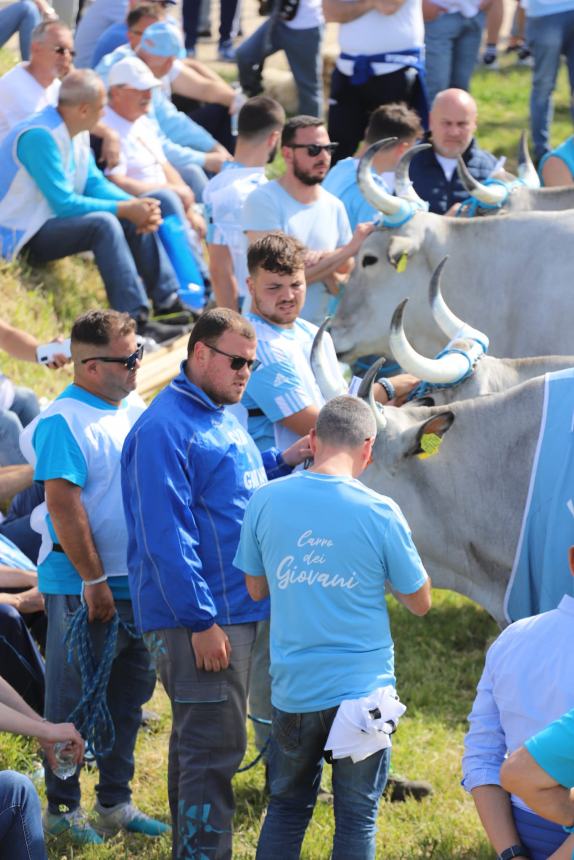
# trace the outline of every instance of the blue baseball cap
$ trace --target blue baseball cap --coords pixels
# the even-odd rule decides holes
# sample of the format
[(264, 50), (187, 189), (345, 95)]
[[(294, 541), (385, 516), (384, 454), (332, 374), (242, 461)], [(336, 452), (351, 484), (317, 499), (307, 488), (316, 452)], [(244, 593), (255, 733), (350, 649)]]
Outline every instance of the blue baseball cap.
[(176, 25), (165, 21), (159, 21), (147, 27), (143, 34), (137, 50), (142, 50), (155, 56), (165, 57), (184, 58), (186, 55), (182, 37)]

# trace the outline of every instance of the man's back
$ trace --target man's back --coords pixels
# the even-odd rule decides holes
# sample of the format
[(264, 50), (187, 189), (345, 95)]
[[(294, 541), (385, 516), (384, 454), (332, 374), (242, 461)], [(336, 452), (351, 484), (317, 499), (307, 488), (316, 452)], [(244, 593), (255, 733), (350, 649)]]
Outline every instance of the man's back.
[(254, 576), (266, 574), (271, 595), (271, 654), (274, 706), (291, 713), (302, 713), (335, 706), (345, 699), (366, 695), (382, 685), (395, 685), (393, 651), (385, 599), (385, 580), (401, 593), (413, 593), (423, 585), (427, 577), (411, 541), (409, 528), (394, 501), (373, 492), (352, 478), (301, 471), (288, 478), (272, 483), (256, 492), (247, 509), (237, 560), (240, 567)]

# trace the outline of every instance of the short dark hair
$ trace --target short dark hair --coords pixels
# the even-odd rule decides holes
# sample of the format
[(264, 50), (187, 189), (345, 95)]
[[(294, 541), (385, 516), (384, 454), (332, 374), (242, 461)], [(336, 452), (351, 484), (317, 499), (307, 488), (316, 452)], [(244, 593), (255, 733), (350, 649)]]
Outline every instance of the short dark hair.
[(108, 309), (96, 309), (87, 312), (79, 316), (74, 322), (71, 333), (71, 343), (81, 343), (99, 346), (107, 346), (113, 337), (123, 336), (133, 333), (136, 328), (136, 322), (128, 314)]
[(147, 17), (159, 20), (157, 9), (152, 5), (146, 3), (139, 5), (130, 10), (127, 16), (126, 21), (129, 30), (142, 19)]
[(310, 128), (325, 127), (325, 121), (316, 117), (305, 115), (298, 115), (288, 120), (285, 124), (283, 128), (281, 140), (281, 146), (286, 146), (292, 143), (295, 139), (297, 130), (304, 128)]
[(285, 113), (283, 108), (275, 99), (261, 94), (247, 100), (239, 112), (238, 119), (238, 136), (251, 140), (269, 134), (273, 131), (281, 129), (285, 121)]
[(248, 249), (247, 260), (248, 271), (251, 276), (259, 269), (283, 275), (290, 275), (305, 268), (305, 246), (295, 238), (276, 230), (255, 241)]
[(323, 406), (319, 413), (316, 424), (316, 430), (317, 438), (327, 444), (337, 447), (354, 449), (361, 446), (363, 442), (376, 436), (376, 422), (370, 407), (363, 401), (357, 398), (346, 395), (342, 395), (332, 399)]
[(256, 340), (255, 330), (250, 322), (234, 310), (222, 307), (209, 309), (200, 315), (191, 332), (187, 348), (188, 356), (192, 356), (196, 343), (201, 342), (214, 346), (222, 335), (227, 331), (232, 331), (249, 340)]
[(416, 137), (421, 137), (423, 132), (419, 115), (403, 103), (389, 103), (379, 107), (371, 113), (365, 133), (365, 140), (369, 145), (385, 138), (396, 137), (400, 141)]

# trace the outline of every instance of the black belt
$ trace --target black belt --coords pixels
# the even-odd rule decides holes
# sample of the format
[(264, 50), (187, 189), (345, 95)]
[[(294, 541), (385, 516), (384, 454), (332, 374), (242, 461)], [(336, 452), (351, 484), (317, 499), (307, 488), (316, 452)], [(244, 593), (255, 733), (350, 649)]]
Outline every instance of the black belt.
[(58, 543), (54, 543), (52, 547), (53, 551), (65, 554), (65, 551), (62, 546)]
[(252, 418), (253, 417), (262, 417), (266, 414), (260, 409), (258, 408), (254, 408), (252, 409), (248, 409), (248, 417)]

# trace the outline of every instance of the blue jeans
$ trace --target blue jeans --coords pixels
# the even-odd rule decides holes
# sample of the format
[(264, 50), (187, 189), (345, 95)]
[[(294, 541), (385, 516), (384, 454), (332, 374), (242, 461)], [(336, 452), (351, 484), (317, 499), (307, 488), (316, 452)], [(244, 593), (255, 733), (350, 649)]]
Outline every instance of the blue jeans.
[[(288, 714), (273, 707), (272, 737), (269, 759), (270, 800), (257, 849), (256, 860), (297, 860), (307, 826), (312, 814), (320, 784), (323, 761), (323, 751), (337, 708), (302, 714)], [(353, 763), (350, 757), (333, 760), (333, 783), (335, 826), (332, 860), (375, 860), (375, 840), (378, 805), (387, 780), (390, 757), (390, 748), (377, 753), (358, 763)]]
[(0, 856), (14, 860), (46, 860), (47, 856), (44, 842), (41, 817), (41, 807), (38, 795), (30, 779), (22, 774), (12, 771), (2, 771), (0, 775)]
[[(133, 639), (120, 625), (116, 647), (116, 652), (107, 689), (107, 701), (115, 728), (115, 744), (107, 756), (97, 758), (99, 777), (96, 792), (101, 803), (109, 806), (130, 801), (131, 795), (130, 784), (134, 771), (134, 749), (138, 730), (141, 723), (141, 708), (152, 696), (155, 684), (155, 673), (151, 670), (149, 654), (141, 637)], [(48, 628), (46, 652), (46, 687), (45, 718), (56, 723), (67, 721), (81, 696), (81, 680), (77, 665), (68, 663), (64, 638), (72, 616), (81, 604), (79, 596), (46, 594), (45, 600)], [(45, 777), (49, 811), (57, 814), (61, 805), (72, 811), (80, 805), (80, 786), (78, 774), (60, 781), (46, 765)], [(98, 660), (108, 626), (95, 622), (90, 625), (93, 648)], [(133, 614), (131, 601), (117, 600), (116, 608), (121, 620), (133, 625)]]
[[(200, 13), (200, 0), (183, 0), (182, 11), (182, 20), (185, 37), (185, 46), (188, 51), (195, 48), (197, 36)], [(238, 5), (238, 0), (220, 0), (220, 14), (219, 45), (227, 43), (232, 39), (234, 22)]]
[(39, 413), (39, 405), (35, 393), (29, 389), (21, 387), (16, 387), (14, 401), (9, 410), (0, 410), (0, 466), (23, 464), (28, 463), (21, 452), (19, 442), (20, 435), (24, 427), (28, 425)]
[(95, 261), (105, 286), (110, 306), (116, 310), (128, 313), (136, 319), (148, 314), (147, 292), (156, 307), (164, 307), (178, 291), (179, 285), (171, 264), (156, 233), (140, 234), (132, 223), (118, 218), (109, 212), (93, 212), (81, 216), (66, 218), (50, 218), (25, 246), (33, 262), (44, 263), (81, 252), (90, 250), (94, 253)]
[[(556, 83), (561, 54), (565, 55), (569, 74), (570, 88), (574, 89), (574, 9), (560, 13), (527, 19), (526, 30), (526, 39), (532, 54), (534, 63), (530, 104), (532, 138), (535, 152), (535, 158), (539, 159), (551, 149), (549, 142), (549, 130), (553, 114), (552, 96)], [(574, 120), (574, 108), (571, 102), (571, 111)]]
[(466, 18), (457, 12), (440, 14), (436, 19), (425, 23), (426, 81), (430, 104), (439, 92), (450, 87), (468, 90), (473, 70), (477, 59), (486, 14), (482, 12), (471, 18)]
[(275, 15), (267, 20), (247, 39), (240, 45), (236, 52), (240, 84), (245, 93), (251, 97), (262, 92), (262, 72), (265, 59), (280, 50), (285, 52), (298, 92), (299, 100), (298, 113), (319, 117), (323, 116), (322, 53), (323, 28), (295, 29), (289, 27)]
[(22, 60), (28, 60), (30, 56), (30, 45), (32, 30), (42, 21), (41, 16), (35, 4), (29, 0), (21, 0), (21, 2), (16, 2), (7, 7), (0, 10), (0, 46), (4, 45), (18, 30)]

